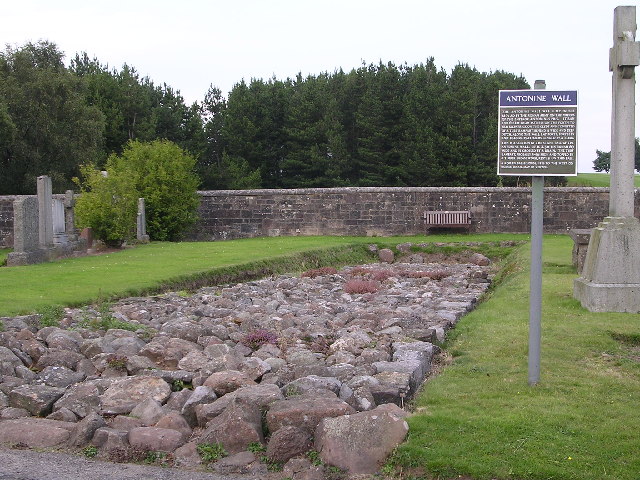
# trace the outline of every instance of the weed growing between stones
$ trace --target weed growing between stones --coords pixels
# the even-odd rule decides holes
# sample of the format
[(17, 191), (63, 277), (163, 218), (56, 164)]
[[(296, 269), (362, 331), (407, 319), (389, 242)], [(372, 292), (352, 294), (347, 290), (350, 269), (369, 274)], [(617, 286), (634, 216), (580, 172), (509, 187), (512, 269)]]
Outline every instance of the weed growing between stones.
[(213, 463), (228, 455), (227, 451), (224, 448), (221, 443), (199, 443), (196, 448), (203, 462), (207, 463)]
[(3, 332), (5, 329), (4, 324), (0, 319), (0, 332)]
[(118, 370), (126, 370), (126, 365), (128, 360), (126, 356), (114, 355), (114, 356), (108, 359), (107, 361), (107, 365), (112, 368)]
[(39, 318), (40, 328), (58, 326), (60, 321), (64, 315), (64, 307), (57, 305), (52, 305), (50, 306), (42, 307), (39, 312), (40, 317)]
[(98, 330), (120, 329), (134, 332), (141, 329), (146, 330), (145, 326), (135, 323), (119, 320), (110, 312), (111, 304), (106, 302), (95, 306), (99, 317), (91, 317), (86, 309), (82, 319), (78, 325), (82, 328), (88, 328)]
[(192, 383), (183, 381), (184, 380), (177, 379), (172, 382), (171, 387), (172, 392), (177, 392), (186, 389), (193, 390), (193, 385)]
[(247, 451), (251, 452), (255, 454), (260, 453), (262, 453), (266, 451), (266, 446), (259, 442), (252, 442), (247, 445)]
[(320, 457), (319, 453), (315, 450), (311, 450), (306, 453), (307, 457), (313, 466), (319, 467), (323, 467), (324, 471), (324, 476), (325, 480), (342, 480), (346, 478), (346, 472), (340, 468), (335, 466), (325, 464)]
[(155, 451), (148, 451), (143, 460), (143, 463), (150, 465), (159, 465), (164, 467), (171, 466), (173, 462), (173, 456), (165, 452)]
[(93, 445), (89, 445), (82, 450), (82, 454), (86, 457), (89, 458), (93, 458), (97, 456), (98, 452), (98, 451), (97, 447)]

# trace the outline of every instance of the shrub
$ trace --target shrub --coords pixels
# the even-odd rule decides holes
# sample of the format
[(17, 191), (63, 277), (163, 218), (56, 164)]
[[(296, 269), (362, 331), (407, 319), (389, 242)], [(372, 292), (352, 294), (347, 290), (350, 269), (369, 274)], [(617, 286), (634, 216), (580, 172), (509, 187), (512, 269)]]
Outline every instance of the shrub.
[(315, 278), (315, 277), (319, 276), (335, 274), (337, 273), (337, 269), (333, 267), (323, 267), (316, 269), (311, 269), (301, 274), (301, 277)]
[(353, 294), (376, 293), (379, 288), (377, 282), (373, 281), (357, 279), (351, 279), (346, 282), (344, 286), (344, 290), (346, 293)]
[(118, 245), (134, 236), (135, 230), (138, 198), (145, 198), (147, 232), (153, 240), (166, 241), (180, 240), (185, 230), (196, 220), (196, 211), (199, 201), (197, 194), (198, 178), (193, 172), (196, 160), (175, 144), (165, 139), (146, 143), (131, 140), (120, 157), (114, 154), (107, 159), (105, 177), (95, 166), (85, 165), (80, 169), (85, 180), (74, 179), (80, 187), (82, 194), (78, 200), (76, 210), (79, 227), (91, 227), (96, 237), (109, 245)]
[(265, 329), (257, 329), (248, 333), (241, 339), (241, 343), (255, 351), (259, 349), (263, 345), (270, 343), (275, 345), (277, 342), (277, 335), (274, 333)]
[(77, 224), (79, 228), (91, 227), (96, 238), (102, 241), (108, 246), (119, 247), (125, 242), (134, 238), (135, 232), (137, 209), (137, 194), (131, 177), (115, 170), (108, 163), (106, 176), (93, 165), (84, 165), (79, 168), (85, 181), (74, 180), (80, 188), (81, 194), (76, 203), (75, 212)]

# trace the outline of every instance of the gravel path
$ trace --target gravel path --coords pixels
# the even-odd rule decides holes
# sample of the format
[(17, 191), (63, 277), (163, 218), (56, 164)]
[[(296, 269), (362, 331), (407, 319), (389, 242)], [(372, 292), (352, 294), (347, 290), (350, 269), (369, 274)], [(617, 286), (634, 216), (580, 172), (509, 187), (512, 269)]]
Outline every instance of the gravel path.
[(0, 446), (0, 480), (111, 480), (115, 479), (122, 480), (246, 480), (253, 478), (264, 478), (264, 474), (258, 477), (246, 475), (222, 475), (211, 473), (189, 471), (181, 469), (157, 467), (133, 464), (117, 464), (95, 460), (90, 460), (83, 457), (64, 453), (40, 452), (29, 450), (12, 450)]

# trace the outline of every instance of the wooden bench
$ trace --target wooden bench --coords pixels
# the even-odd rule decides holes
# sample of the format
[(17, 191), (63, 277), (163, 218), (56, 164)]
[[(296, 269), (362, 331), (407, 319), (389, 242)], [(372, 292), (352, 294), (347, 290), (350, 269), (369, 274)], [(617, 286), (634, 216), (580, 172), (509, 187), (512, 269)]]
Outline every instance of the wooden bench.
[(424, 211), (424, 219), (427, 231), (432, 228), (459, 228), (469, 230), (471, 225), (470, 211)]

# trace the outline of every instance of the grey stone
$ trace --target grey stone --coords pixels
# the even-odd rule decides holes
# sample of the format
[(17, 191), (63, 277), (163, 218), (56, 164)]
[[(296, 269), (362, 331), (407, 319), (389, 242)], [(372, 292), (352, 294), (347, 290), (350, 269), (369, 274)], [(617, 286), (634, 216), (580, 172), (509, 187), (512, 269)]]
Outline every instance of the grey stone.
[(62, 422), (39, 418), (19, 418), (21, 419), (7, 420), (0, 422), (0, 437), (4, 443), (17, 443), (26, 445), (32, 448), (44, 448), (56, 446), (64, 444), (70, 438), (70, 432), (76, 425), (72, 423), (67, 425), (66, 422)]
[(221, 443), (228, 452), (234, 454), (245, 450), (248, 444), (256, 442), (263, 443), (264, 439), (262, 429), (262, 421), (261, 410), (257, 407), (233, 400), (222, 414), (212, 419), (200, 437), (200, 441), (204, 443)]
[(293, 397), (273, 403), (267, 413), (266, 420), (269, 431), (274, 432), (285, 426), (294, 426), (304, 430), (310, 433), (314, 431), (321, 419), (328, 417), (332, 417), (354, 413), (356, 411), (345, 402), (335, 397), (321, 397), (302, 395), (297, 397)]
[(395, 256), (392, 250), (386, 248), (378, 251), (378, 258), (379, 258), (381, 262), (390, 264), (394, 262)]
[(79, 417), (83, 418), (93, 412), (97, 412), (100, 408), (100, 398), (113, 381), (106, 379), (96, 379), (79, 383), (68, 388), (60, 399), (56, 401), (53, 407), (55, 411), (62, 408), (67, 408)]
[(305, 453), (312, 447), (312, 437), (309, 432), (293, 426), (285, 426), (272, 434), (267, 447), (266, 455), (272, 460), (278, 462), (286, 462), (292, 458)]
[(214, 463), (212, 467), (213, 471), (221, 475), (238, 474), (250, 474), (255, 475), (268, 473), (267, 466), (259, 462), (257, 458), (253, 453), (247, 451), (243, 451), (223, 458)]
[(243, 386), (252, 385), (256, 384), (253, 380), (241, 372), (233, 370), (228, 370), (220, 372), (216, 372), (209, 376), (203, 385), (210, 387), (214, 391), (217, 396), (221, 396), (233, 391)]
[(25, 409), (35, 416), (46, 416), (51, 412), (53, 404), (64, 394), (64, 389), (42, 385), (26, 385), (13, 389), (9, 394), (9, 404), (14, 407)]
[(145, 450), (165, 452), (172, 452), (185, 443), (183, 434), (177, 430), (154, 427), (137, 427), (129, 431), (128, 436), (128, 441), (131, 446)]
[(70, 446), (79, 447), (87, 445), (92, 439), (97, 429), (106, 426), (104, 419), (99, 415), (95, 413), (91, 413), (79, 422), (77, 423), (75, 428), (71, 433), (68, 443)]
[(7, 407), (0, 410), (0, 419), (4, 420), (17, 419), (19, 418), (30, 417), (30, 412), (23, 408), (11, 407)]
[(378, 471), (394, 448), (406, 438), (409, 428), (405, 420), (407, 413), (395, 405), (390, 404), (380, 406), (371, 411), (331, 418), (326, 418), (321, 421), (315, 432), (315, 447), (323, 461), (343, 469), (352, 474), (372, 474)]
[(67, 422), (77, 422), (78, 418), (72, 411), (64, 407), (55, 411), (45, 417), (48, 419)]
[(132, 417), (138, 418), (142, 421), (143, 425), (150, 426), (154, 425), (165, 413), (160, 403), (154, 399), (149, 397), (143, 400), (134, 407), (129, 414)]
[(64, 388), (84, 380), (86, 376), (82, 373), (79, 373), (62, 366), (48, 366), (37, 375), (37, 381), (44, 383), (46, 385), (55, 387)]
[(101, 427), (96, 430), (91, 442), (94, 446), (100, 447), (107, 451), (129, 447), (128, 436), (128, 432), (107, 427)]
[(324, 389), (332, 392), (337, 395), (340, 391), (341, 383), (338, 379), (330, 377), (321, 377), (314, 375), (309, 375), (295, 380), (284, 385), (281, 390), (286, 396), (288, 392), (294, 391), (297, 395), (302, 394), (309, 393)]
[(160, 403), (164, 403), (168, 398), (171, 392), (170, 387), (165, 381), (160, 378), (144, 376), (138, 377), (131, 377), (114, 382), (104, 393), (100, 398), (101, 404), (102, 412), (106, 414), (121, 414), (130, 412), (143, 400), (150, 398)]
[(218, 398), (211, 387), (202, 385), (195, 388), (181, 409), (182, 414), (190, 426), (195, 427), (198, 423), (196, 412), (196, 407), (199, 405), (212, 403)]

